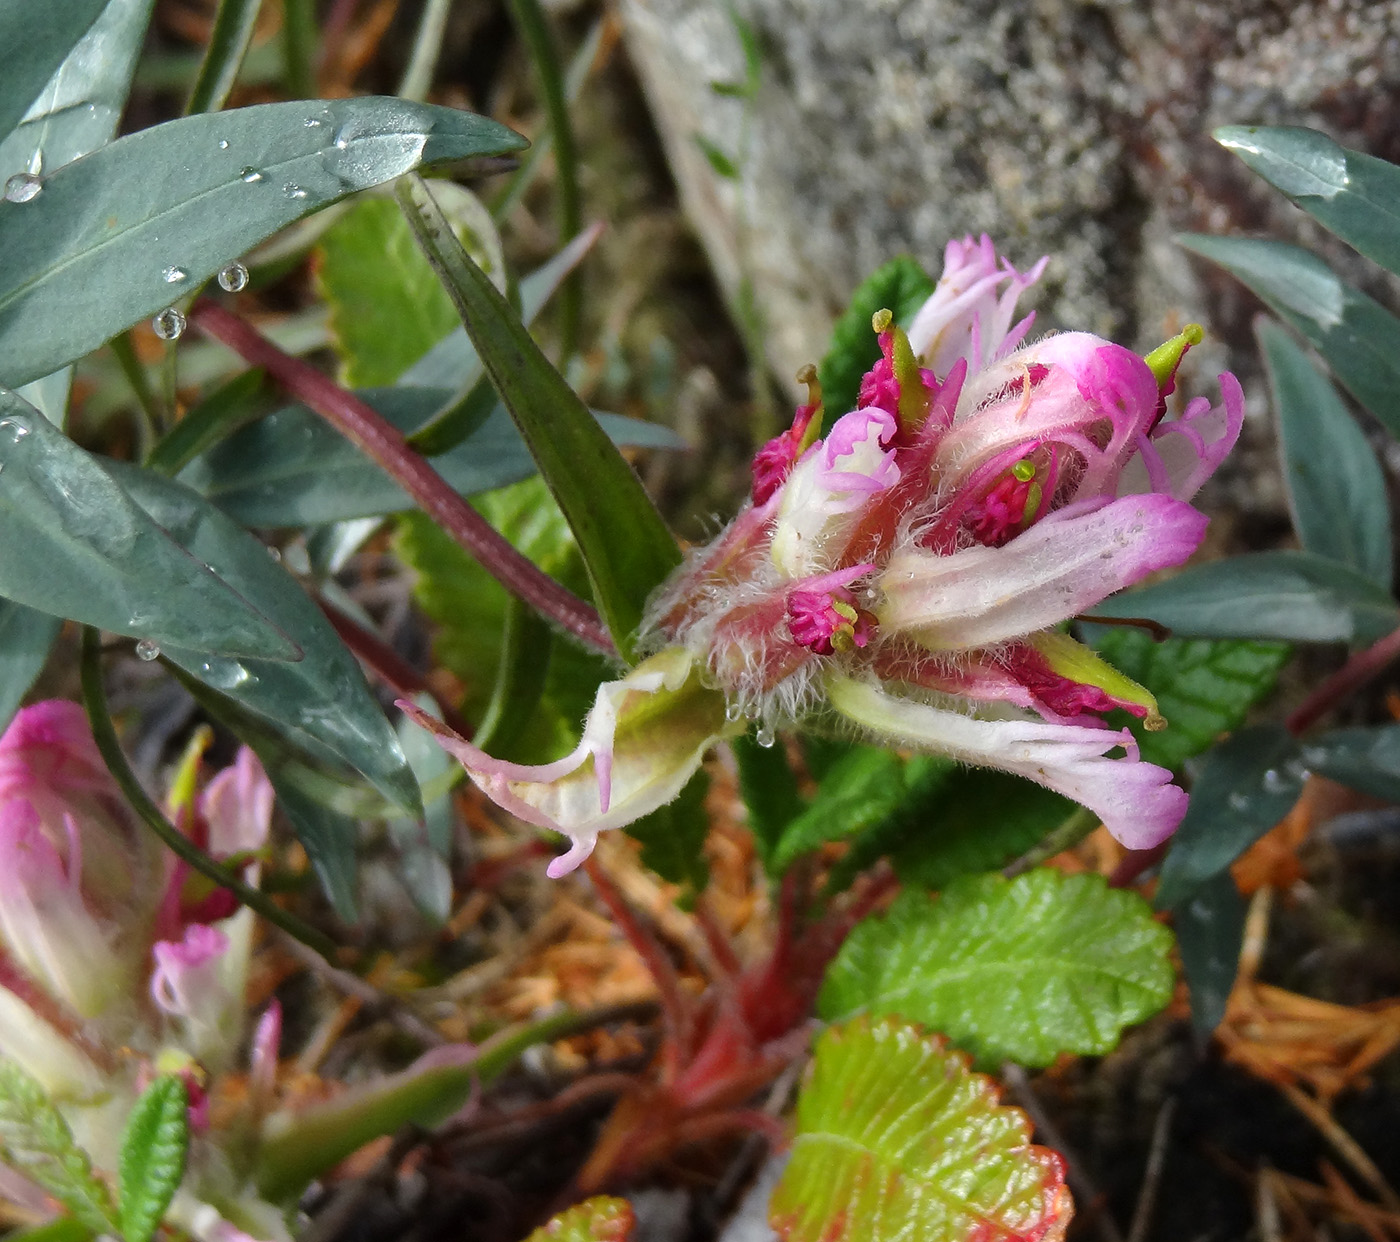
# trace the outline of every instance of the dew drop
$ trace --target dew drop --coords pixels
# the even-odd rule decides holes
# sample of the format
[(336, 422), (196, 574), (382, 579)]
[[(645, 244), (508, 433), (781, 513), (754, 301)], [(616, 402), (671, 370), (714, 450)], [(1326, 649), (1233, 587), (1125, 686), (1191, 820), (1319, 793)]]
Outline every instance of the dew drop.
[(228, 139), (220, 139), (218, 143), (218, 148), (221, 150), (227, 150), (230, 146)]
[(289, 182), (283, 185), (283, 192), (286, 197), (290, 199), (297, 200), (303, 199), (307, 197), (307, 190), (294, 183)]
[(172, 306), (162, 311), (153, 318), (152, 325), (153, 330), (160, 339), (170, 341), (178, 339), (182, 334), (186, 325), (186, 319), (183, 313)]
[(155, 660), (160, 654), (160, 646), (150, 639), (141, 639), (136, 643), (135, 652), (139, 659), (148, 662)]
[(263, 173), (251, 166), (247, 166), (242, 169), (240, 173), (240, 179), (246, 183), (255, 183), (263, 180)]
[(227, 292), (239, 292), (248, 284), (249, 275), (247, 268), (240, 262), (233, 262), (222, 268), (217, 275), (217, 280), (220, 287)]
[(0, 420), (0, 430), (6, 434), (12, 444), (17, 444), (31, 433), (31, 428), (24, 419), (17, 417), (7, 417)]
[(1278, 794), (1284, 792), (1289, 786), (1289, 780), (1276, 769), (1270, 768), (1264, 774), (1262, 780), (1264, 791), (1271, 794)]
[(179, 283), (189, 277), (187, 271), (177, 266), (171, 266), (163, 269), (162, 276), (165, 282), (169, 284)]
[(756, 733), (755, 738), (758, 745), (766, 749), (774, 747), (776, 739), (775, 732), (771, 727), (765, 724), (760, 726)]
[(309, 117), (304, 120), (304, 126), (307, 128), (315, 128), (320, 127), (323, 123), (323, 121), (314, 117)]
[(3, 196), (6, 201), (14, 203), (22, 203), (32, 200), (41, 192), (43, 183), (40, 177), (28, 172), (20, 172), (9, 177), (4, 186)]
[(1251, 806), (1251, 802), (1249, 798), (1246, 794), (1237, 791), (1229, 795), (1227, 799), (1227, 803), (1232, 810), (1239, 812), (1247, 811)]
[(740, 719), (743, 714), (741, 705), (737, 702), (732, 701), (726, 704), (725, 715), (726, 722), (735, 723)]

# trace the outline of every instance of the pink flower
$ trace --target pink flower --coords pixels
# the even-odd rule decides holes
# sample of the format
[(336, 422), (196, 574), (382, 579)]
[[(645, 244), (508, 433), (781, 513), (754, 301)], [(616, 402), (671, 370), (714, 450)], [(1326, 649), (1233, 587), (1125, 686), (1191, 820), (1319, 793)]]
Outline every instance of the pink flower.
[[(1101, 714), (1121, 706), (1164, 728), (1153, 697), (1058, 628), (1109, 595), (1189, 557), (1202, 539), (1207, 520), (1187, 502), (1235, 443), (1242, 419), (1242, 395), (1232, 376), (1221, 375), (1222, 407), (1198, 399), (1174, 422), (1163, 418), (1178, 362), (1200, 332), (1191, 328), (1146, 358), (1088, 333), (1063, 333), (1022, 345), (1031, 318), (1013, 324), (1017, 297), (1041, 275), (1044, 259), (1023, 275), (998, 257), (986, 237), (949, 244), (943, 277), (904, 337), (883, 311), (874, 318), (883, 354), (861, 387), (861, 407), (836, 420), (825, 439), (811, 443), (811, 400), (790, 432), (764, 448), (753, 501), (710, 545), (695, 552), (653, 598), (644, 627), (650, 643), (686, 677), (636, 680), (648, 665), (601, 691), (579, 752), (558, 764), (532, 768), (500, 764), (460, 741), (444, 741), (491, 797), (523, 818), (568, 834), (575, 845), (552, 875), (586, 855), (598, 831), (625, 823), (681, 789), (708, 744), (723, 735), (713, 703), (726, 703), (725, 722), (757, 717), (771, 731), (820, 708), (840, 714), (873, 738), (1019, 774), (1081, 801), (1132, 849), (1153, 845), (1174, 830), (1187, 804), (1166, 770), (1141, 762), (1130, 734), (1104, 728)], [(683, 764), (664, 756), (648, 732), (598, 729), (594, 716), (620, 691), (636, 715), (664, 717), (674, 729), (689, 712)], [(609, 800), (609, 778), (623, 762), (646, 775), (648, 795)], [(684, 683), (687, 708), (673, 697)]]

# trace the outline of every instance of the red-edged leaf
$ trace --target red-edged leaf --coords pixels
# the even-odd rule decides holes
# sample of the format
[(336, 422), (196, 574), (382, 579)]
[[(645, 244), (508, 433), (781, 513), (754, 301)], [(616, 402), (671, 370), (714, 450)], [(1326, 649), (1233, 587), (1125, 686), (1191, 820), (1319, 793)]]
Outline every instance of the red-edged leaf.
[(898, 1018), (862, 1019), (826, 1031), (817, 1043), (813, 1069), (799, 1099), (793, 1154), (770, 1204), (770, 1223), (785, 1242), (882, 1242), (917, 1238), (921, 1242), (1059, 1242), (1073, 1213), (1062, 1159), (1051, 1150), (1030, 1144), (1030, 1123), (1020, 1110), (999, 1105), (997, 1086), (987, 1077), (971, 1072), (966, 1055), (949, 1050), (946, 1041)]
[(627, 1200), (608, 1196), (595, 1196), (556, 1216), (531, 1234), (525, 1242), (629, 1242), (635, 1223), (633, 1209)]

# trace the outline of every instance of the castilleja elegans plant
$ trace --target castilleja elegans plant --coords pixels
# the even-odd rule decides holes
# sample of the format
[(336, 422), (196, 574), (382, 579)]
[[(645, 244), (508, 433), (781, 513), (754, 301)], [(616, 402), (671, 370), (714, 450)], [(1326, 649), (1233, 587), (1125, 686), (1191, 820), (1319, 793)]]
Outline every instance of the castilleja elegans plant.
[(1222, 403), (1196, 398), (1173, 420), (1165, 415), (1178, 363), (1201, 333), (1193, 326), (1146, 357), (1090, 333), (1060, 332), (1025, 344), (1033, 315), (1015, 321), (1017, 301), (1045, 266), (1018, 273), (985, 238), (950, 242), (940, 283), (904, 332), (882, 311), (874, 319), (882, 356), (862, 381), (858, 408), (836, 418), (823, 438), (820, 394), (814, 382), (791, 427), (755, 455), (750, 502), (710, 544), (695, 551), (652, 598), (643, 627), (644, 662), (600, 690), (575, 751), (553, 763), (530, 767), (496, 760), (405, 703), (493, 800), (525, 821), (564, 833), (573, 843), (549, 871), (562, 876), (588, 857), (601, 831), (630, 823), (677, 796), (713, 744), (758, 722), (758, 742), (771, 745), (776, 729), (803, 722), (1018, 774), (1082, 803), (1129, 849), (1151, 848), (1176, 829), (1188, 801), (1167, 770), (1142, 761), (1130, 732), (1106, 727), (1102, 714), (1123, 707), (1152, 728), (1166, 727), (1152, 695), (1065, 632), (1065, 623), (1148, 574), (1183, 563), (1201, 543), (1207, 520), (1189, 501), (1235, 443), (1244, 416), (1241, 389), (1232, 374), (1221, 374)]

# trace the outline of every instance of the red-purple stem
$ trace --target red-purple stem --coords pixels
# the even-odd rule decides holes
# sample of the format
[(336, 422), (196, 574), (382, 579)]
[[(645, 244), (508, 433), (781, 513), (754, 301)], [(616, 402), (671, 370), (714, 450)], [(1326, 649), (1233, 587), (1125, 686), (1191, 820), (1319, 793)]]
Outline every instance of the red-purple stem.
[(1323, 681), (1285, 721), (1285, 727), (1296, 736), (1300, 734), (1340, 702), (1378, 675), (1400, 655), (1400, 628), (1379, 640), (1370, 647), (1351, 656), (1341, 669)]
[(428, 462), (408, 445), (403, 435), (372, 408), (308, 364), (283, 352), (239, 317), (216, 303), (204, 301), (195, 304), (189, 319), (205, 333), (264, 370), (290, 394), (318, 413), (387, 473), (449, 534), (510, 592), (586, 644), (603, 653), (615, 655), (615, 647), (595, 610), (540, 570), (505, 539), (438, 475)]

